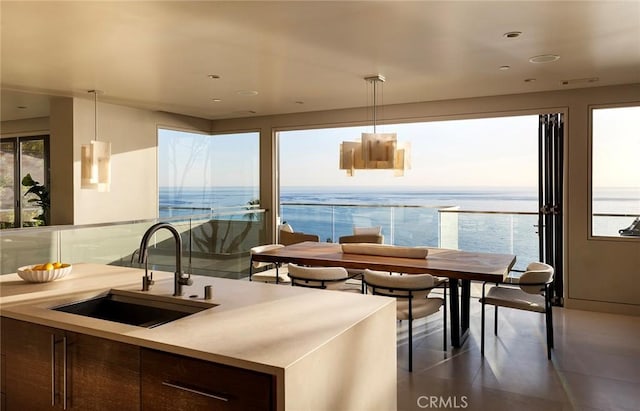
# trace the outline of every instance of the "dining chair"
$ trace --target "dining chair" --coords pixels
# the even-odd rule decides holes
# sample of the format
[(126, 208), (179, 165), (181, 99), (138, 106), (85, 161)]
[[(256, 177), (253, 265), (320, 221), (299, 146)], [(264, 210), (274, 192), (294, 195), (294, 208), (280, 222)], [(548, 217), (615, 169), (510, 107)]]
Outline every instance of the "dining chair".
[(520, 278), (514, 278), (509, 283), (492, 286), (486, 294), (485, 287), (487, 282), (483, 283), (481, 301), (482, 306), (481, 321), (481, 353), (484, 357), (485, 337), (485, 304), (494, 305), (494, 334), (498, 336), (498, 306), (541, 313), (545, 314), (547, 349), (547, 357), (551, 360), (551, 350), (554, 346), (552, 312), (550, 289), (553, 280), (554, 268), (547, 264), (539, 262), (532, 262), (527, 266), (525, 271)]
[[(290, 280), (287, 274), (287, 264), (277, 264), (253, 261), (253, 255), (257, 253), (263, 252), (306, 241), (318, 242), (319, 238), (317, 235), (307, 234), (300, 232), (294, 232), (292, 226), (286, 223), (279, 225), (279, 243), (257, 246), (250, 249), (250, 257), (249, 280), (252, 281), (270, 282), (289, 284)], [(266, 270), (254, 273), (256, 269), (264, 268), (265, 267), (272, 267)]]
[[(426, 317), (439, 311), (443, 306), (443, 350), (447, 351), (447, 334), (446, 289), (447, 279), (441, 279), (428, 274), (405, 275), (393, 274), (365, 269), (363, 279), (367, 292), (377, 295), (392, 297), (397, 299), (396, 315), (398, 320), (408, 320), (409, 344), (409, 371), (412, 372), (413, 364), (413, 320)], [(443, 298), (428, 296), (433, 289), (442, 286), (444, 290)]]
[(339, 237), (339, 244), (350, 243), (371, 243), (382, 244), (384, 240), (384, 236), (381, 234), (355, 234), (351, 235), (347, 235)]
[(353, 235), (346, 235), (339, 237), (339, 244), (350, 243), (373, 243), (382, 244), (384, 241), (384, 237), (382, 234), (382, 226), (377, 226), (375, 227), (353, 227)]
[(299, 286), (313, 288), (335, 290), (341, 291), (360, 292), (359, 288), (350, 287), (346, 282), (349, 278), (347, 270), (341, 267), (310, 267), (302, 266), (291, 263), (289, 265), (289, 276), (292, 286)]
[[(379, 233), (366, 233), (360, 234), (347, 235), (339, 237), (339, 243), (342, 244), (367, 243), (378, 244), (382, 244), (384, 240), (384, 236), (378, 232)], [(363, 269), (351, 269), (347, 269), (351, 280), (358, 281), (362, 282)], [(364, 287), (361, 282), (361, 289), (364, 294)]]
[[(271, 283), (273, 282), (277, 284), (281, 283), (286, 284), (290, 283), (290, 279), (287, 274), (287, 265), (282, 265), (278, 263), (260, 262), (253, 260), (253, 255), (259, 253), (284, 247), (282, 244), (268, 244), (250, 248), (249, 281), (257, 281)], [(266, 268), (264, 267), (270, 267), (263, 271), (255, 272), (256, 269)]]
[(279, 244), (285, 245), (289, 245), (296, 244), (302, 242), (308, 241), (315, 242), (319, 242), (319, 236), (314, 234), (308, 234), (301, 232), (292, 232), (281, 230), (280, 235)]

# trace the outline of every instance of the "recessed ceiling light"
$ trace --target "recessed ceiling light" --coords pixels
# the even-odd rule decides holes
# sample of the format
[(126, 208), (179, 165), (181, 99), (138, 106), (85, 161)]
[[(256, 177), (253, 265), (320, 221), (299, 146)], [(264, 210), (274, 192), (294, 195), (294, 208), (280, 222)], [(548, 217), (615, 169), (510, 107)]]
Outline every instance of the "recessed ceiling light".
[(530, 63), (545, 63), (557, 61), (560, 57), (559, 55), (547, 54), (543, 55), (540, 55), (529, 58)]
[(511, 67), (508, 65), (502, 65), (504, 66), (500, 66), (499, 69), (499, 70), (506, 71), (504, 70), (509, 70)]
[(527, 83), (532, 83), (536, 81), (536, 79), (534, 78), (528, 78), (523, 81)]
[(218, 98), (212, 98), (211, 101), (216, 102), (221, 102), (222, 100)]
[(211, 79), (220, 79), (220, 76), (216, 74), (209, 74), (207, 77)]
[(236, 92), (238, 95), (245, 96), (254, 96), (259, 94), (258, 91), (250, 90), (240, 90)]
[(521, 36), (522, 34), (522, 32), (518, 31), (510, 31), (512, 32), (507, 32), (503, 34), (504, 37), (510, 39), (517, 38)]

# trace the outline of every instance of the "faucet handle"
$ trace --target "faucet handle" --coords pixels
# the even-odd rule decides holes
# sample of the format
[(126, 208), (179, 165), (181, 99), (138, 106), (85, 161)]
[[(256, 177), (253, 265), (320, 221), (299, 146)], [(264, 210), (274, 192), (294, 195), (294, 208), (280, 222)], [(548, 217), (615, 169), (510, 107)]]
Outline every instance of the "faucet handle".
[(142, 277), (142, 291), (149, 291), (151, 283), (150, 279), (146, 275)]
[(148, 276), (146, 271), (145, 274), (142, 278), (142, 291), (149, 291), (151, 285), (155, 283), (153, 279), (153, 272), (149, 272)]

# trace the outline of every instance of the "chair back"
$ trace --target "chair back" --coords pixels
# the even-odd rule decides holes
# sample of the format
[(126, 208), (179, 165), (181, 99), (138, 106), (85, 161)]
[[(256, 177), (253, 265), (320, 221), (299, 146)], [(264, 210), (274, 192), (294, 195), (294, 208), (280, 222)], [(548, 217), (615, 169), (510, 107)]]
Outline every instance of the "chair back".
[(539, 262), (533, 262), (528, 265), (524, 274), (519, 279), (518, 284), (523, 291), (530, 294), (540, 294), (545, 290), (545, 286), (553, 281), (554, 269), (553, 267), (547, 264)]
[(355, 227), (354, 225), (353, 230), (353, 235), (382, 235), (382, 228), (381, 226), (369, 227)]
[(345, 268), (339, 267), (305, 267), (290, 263), (288, 266), (288, 274), (293, 285), (315, 288), (337, 289), (341, 289), (348, 278), (349, 278), (348, 273)]
[(284, 247), (284, 245), (278, 244), (266, 244), (268, 245), (263, 245), (250, 248), (251, 263), (254, 268), (260, 268), (266, 266), (271, 265), (274, 263), (265, 262), (261, 262), (253, 261), (252, 256), (255, 254), (275, 249)]
[(286, 245), (290, 245), (307, 241), (315, 242), (319, 242), (319, 236), (312, 234), (307, 234), (300, 232), (289, 232), (281, 230), (280, 233), (280, 244)]
[(401, 298), (426, 298), (431, 290), (439, 285), (434, 277), (429, 274), (394, 275), (384, 272), (376, 271), (365, 269), (363, 279), (367, 287), (367, 291), (373, 294)]

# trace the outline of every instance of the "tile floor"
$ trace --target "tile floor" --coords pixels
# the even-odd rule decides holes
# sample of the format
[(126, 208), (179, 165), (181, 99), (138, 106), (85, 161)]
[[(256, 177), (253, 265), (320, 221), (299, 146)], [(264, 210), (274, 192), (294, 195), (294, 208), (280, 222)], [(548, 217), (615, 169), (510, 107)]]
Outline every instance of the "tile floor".
[(506, 410), (640, 410), (640, 317), (617, 315), (559, 308), (554, 309), (555, 346), (551, 361), (547, 361), (544, 321), (543, 315), (505, 308), (500, 310), (498, 337), (493, 336), (493, 308), (487, 308), (486, 348), (484, 360), (480, 354), (480, 305), (477, 298), (472, 298), (471, 333), (463, 348), (442, 351), (442, 315), (438, 314), (414, 322), (414, 372), (408, 373), (406, 321), (398, 327), (398, 409), (403, 411), (429, 409)]

